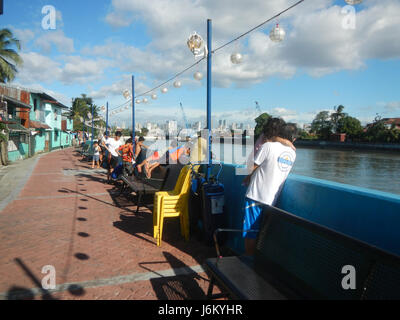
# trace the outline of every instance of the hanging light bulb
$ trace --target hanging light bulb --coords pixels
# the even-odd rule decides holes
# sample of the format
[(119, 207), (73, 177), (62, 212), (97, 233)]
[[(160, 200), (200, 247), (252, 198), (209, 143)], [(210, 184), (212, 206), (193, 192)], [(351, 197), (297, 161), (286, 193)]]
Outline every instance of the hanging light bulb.
[(201, 52), (201, 47), (203, 46), (204, 42), (201, 36), (195, 32), (193, 32), (189, 37), (187, 41), (187, 44), (190, 51), (196, 56), (200, 54)]
[(198, 71), (194, 73), (194, 79), (198, 80), (199, 81), (203, 79), (203, 74), (200, 72)]
[(356, 5), (362, 3), (363, 0), (345, 0), (346, 3), (350, 5)]
[(178, 81), (175, 81), (173, 85), (174, 85), (175, 88), (180, 88), (182, 86), (181, 82), (177, 80)]
[(136, 99), (136, 104), (140, 104), (141, 102), (141, 100), (140, 99)]
[(271, 40), (271, 41), (276, 42), (280, 42), (284, 40), (286, 33), (283, 28), (280, 27), (278, 23), (270, 32), (269, 36)]
[(106, 109), (103, 105), (100, 109), (102, 109), (100, 110), (104, 112)]
[(147, 98), (143, 98), (142, 102), (144, 103), (148, 103), (148, 99)]
[(168, 92), (168, 88), (165, 87), (161, 89), (161, 92), (164, 94)]
[(157, 99), (157, 94), (152, 94), (151, 97), (154, 101), (155, 100)]
[(238, 64), (242, 63), (243, 59), (243, 58), (242, 54), (238, 53), (233, 53), (235, 54), (232, 54), (230, 58), (232, 63), (234, 64)]
[(124, 90), (123, 92), (123, 96), (126, 97), (124, 98), (128, 100), (129, 99), (131, 95), (129, 91), (130, 90)]

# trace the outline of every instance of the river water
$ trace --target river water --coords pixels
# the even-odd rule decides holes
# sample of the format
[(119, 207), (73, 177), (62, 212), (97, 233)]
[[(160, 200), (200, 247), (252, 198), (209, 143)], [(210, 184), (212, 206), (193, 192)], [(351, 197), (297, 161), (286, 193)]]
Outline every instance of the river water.
[[(310, 148), (297, 148), (295, 164), (291, 172), (300, 175), (342, 183), (396, 194), (400, 194), (400, 153), (394, 153), (388, 152), (339, 150)], [(229, 150), (233, 147), (224, 148), (216, 144), (213, 148), (218, 160), (222, 160), (226, 163), (230, 162), (231, 156)], [(233, 150), (236, 150), (235, 156), (238, 148), (242, 149), (243, 155), (246, 149), (248, 154), (252, 147), (246, 147), (234, 146)], [(243, 159), (235, 162), (237, 163), (243, 162)]]
[[(387, 192), (395, 194), (400, 194), (400, 153), (388, 152), (339, 150), (311, 148), (298, 148), (296, 153), (297, 155), (295, 164), (291, 172), (300, 175), (326, 180), (332, 181), (365, 188)], [(244, 164), (249, 156), (252, 149), (251, 145), (247, 146), (226, 144), (222, 145), (214, 142), (212, 149), (215, 156), (215, 161), (222, 161), (226, 163)]]

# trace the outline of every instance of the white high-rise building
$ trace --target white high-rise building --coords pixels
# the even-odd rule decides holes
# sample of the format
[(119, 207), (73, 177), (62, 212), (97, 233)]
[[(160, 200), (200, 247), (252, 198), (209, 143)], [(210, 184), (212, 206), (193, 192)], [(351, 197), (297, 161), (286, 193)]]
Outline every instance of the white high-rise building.
[(170, 133), (176, 133), (178, 130), (177, 121), (167, 121), (166, 126), (167, 131)]
[(201, 131), (202, 130), (201, 121), (197, 122), (195, 122), (192, 127), (193, 129), (193, 130), (197, 131)]

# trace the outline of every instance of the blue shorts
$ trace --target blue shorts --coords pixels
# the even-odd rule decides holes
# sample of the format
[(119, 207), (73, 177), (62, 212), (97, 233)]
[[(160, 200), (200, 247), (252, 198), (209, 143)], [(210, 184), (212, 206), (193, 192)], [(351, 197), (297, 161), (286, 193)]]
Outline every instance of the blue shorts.
[(93, 161), (96, 161), (94, 162), (99, 161), (99, 155), (93, 155)]
[[(259, 230), (261, 223), (262, 215), (265, 205), (261, 203), (248, 198), (246, 198), (245, 201), (244, 215), (243, 230)], [(258, 232), (247, 232), (243, 231), (243, 238), (257, 239)]]

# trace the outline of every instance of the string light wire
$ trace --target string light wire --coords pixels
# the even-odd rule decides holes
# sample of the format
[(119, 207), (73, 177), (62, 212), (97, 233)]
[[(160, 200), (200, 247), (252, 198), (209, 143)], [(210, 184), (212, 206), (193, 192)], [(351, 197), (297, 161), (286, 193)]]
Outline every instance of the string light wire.
[[(213, 54), (227, 46), (240, 39), (259, 28), (275, 19), (304, 2), (306, 0), (299, 0), (299, 1), (282, 11), (270, 18), (264, 21), (258, 25), (242, 34), (222, 45), (213, 50), (210, 54)], [(162, 83), (151, 89), (145, 92), (135, 96), (134, 99), (147, 95), (179, 77), (179, 76), (198, 65), (201, 62), (207, 58), (206, 55), (188, 67), (181, 71)], [(112, 111), (121, 108), (127, 104), (132, 102), (132, 98), (123, 104), (113, 109), (109, 111)]]

